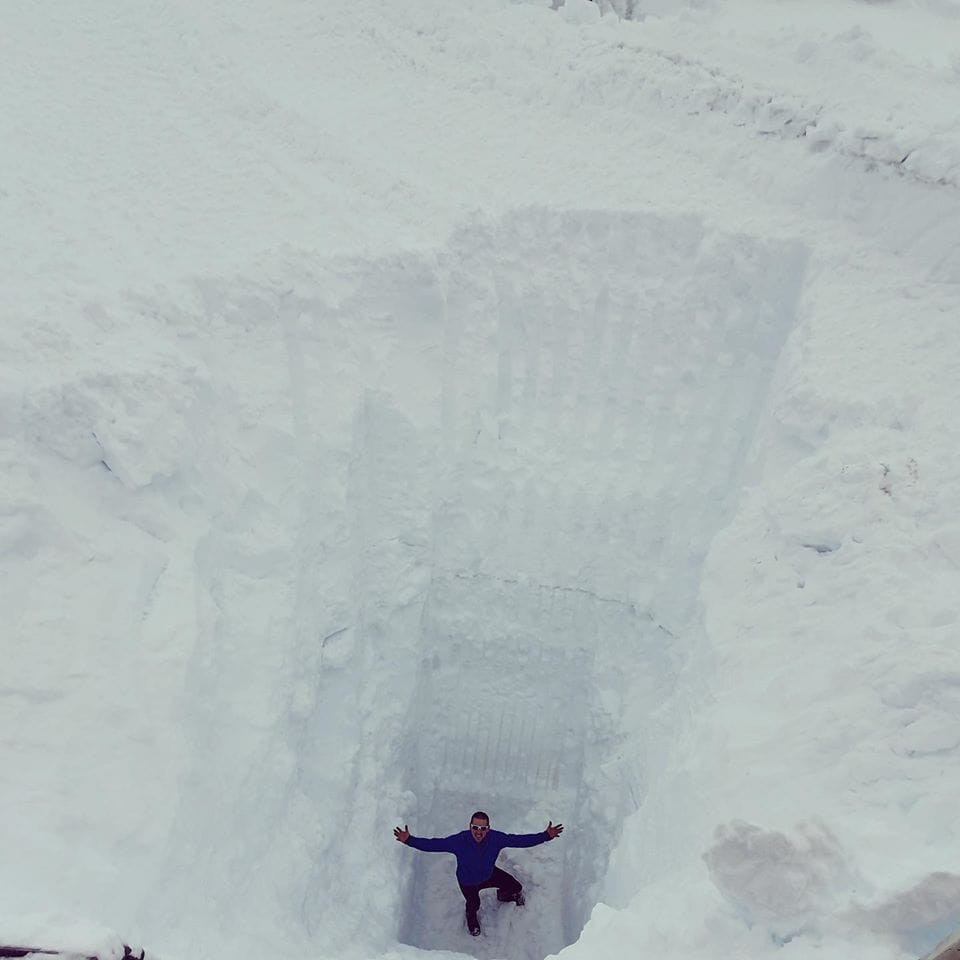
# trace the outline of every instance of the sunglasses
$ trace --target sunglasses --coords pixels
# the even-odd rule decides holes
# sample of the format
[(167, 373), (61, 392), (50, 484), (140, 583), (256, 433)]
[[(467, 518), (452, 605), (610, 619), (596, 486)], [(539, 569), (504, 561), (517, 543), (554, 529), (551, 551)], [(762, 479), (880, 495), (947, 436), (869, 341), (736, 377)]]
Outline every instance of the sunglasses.
[(475, 832), (484, 833), (490, 829), (488, 825), (477, 825), (471, 824), (470, 829)]

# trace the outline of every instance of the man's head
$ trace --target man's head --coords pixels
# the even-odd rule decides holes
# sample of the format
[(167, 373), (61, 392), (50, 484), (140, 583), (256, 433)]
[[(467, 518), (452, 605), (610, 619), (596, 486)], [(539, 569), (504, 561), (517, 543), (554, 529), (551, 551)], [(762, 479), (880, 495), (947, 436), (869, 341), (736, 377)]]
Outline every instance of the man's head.
[(480, 843), (485, 839), (489, 830), (489, 817), (484, 811), (477, 811), (471, 816), (470, 825), (470, 829), (471, 835), (476, 842)]

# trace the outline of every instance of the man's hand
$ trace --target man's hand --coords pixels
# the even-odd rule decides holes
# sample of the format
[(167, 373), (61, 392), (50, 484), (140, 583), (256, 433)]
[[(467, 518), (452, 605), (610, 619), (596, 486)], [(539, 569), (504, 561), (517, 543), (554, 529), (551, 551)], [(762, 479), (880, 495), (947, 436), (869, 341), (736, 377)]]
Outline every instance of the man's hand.
[(550, 820), (546, 828), (546, 832), (551, 839), (553, 839), (563, 832), (564, 828), (562, 824), (553, 825)]
[(394, 835), (397, 841), (405, 844), (408, 842), (410, 835), (406, 825), (402, 829), (398, 826), (394, 828)]

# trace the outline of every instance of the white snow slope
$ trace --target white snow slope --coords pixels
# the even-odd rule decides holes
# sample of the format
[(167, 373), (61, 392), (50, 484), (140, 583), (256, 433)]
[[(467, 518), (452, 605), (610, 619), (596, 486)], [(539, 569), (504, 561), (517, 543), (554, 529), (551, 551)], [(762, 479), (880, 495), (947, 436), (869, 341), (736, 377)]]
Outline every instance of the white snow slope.
[[(0, 940), (117, 954), (120, 937), (172, 960), (285, 957), (542, 959), (915, 958), (960, 923), (960, 520), (960, 5), (955, 0), (691, 2), (448, 0), (99, 1), (7, 0), (0, 32), (0, 603)], [(501, 857), (528, 891), (523, 910), (484, 895), (482, 938), (466, 935), (452, 861), (395, 844), (395, 823), (430, 837), (460, 830), (478, 807), (512, 833), (566, 823), (558, 841)]]

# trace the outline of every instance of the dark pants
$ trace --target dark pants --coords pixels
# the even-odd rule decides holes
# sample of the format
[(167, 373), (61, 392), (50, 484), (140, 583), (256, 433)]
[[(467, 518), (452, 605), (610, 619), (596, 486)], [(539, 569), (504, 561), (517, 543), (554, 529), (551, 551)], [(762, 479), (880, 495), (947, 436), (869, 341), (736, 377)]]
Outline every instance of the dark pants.
[(478, 910), (480, 906), (480, 890), (497, 887), (497, 898), (501, 901), (511, 901), (522, 891), (522, 884), (513, 876), (499, 868), (495, 867), (491, 876), (487, 881), (479, 884), (468, 885), (460, 884), (461, 891), (466, 901), (466, 916), (468, 921), (476, 919)]

